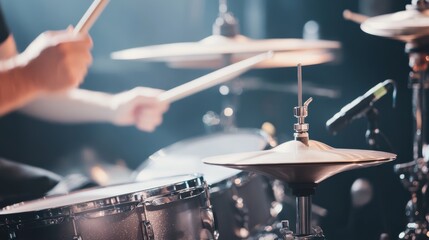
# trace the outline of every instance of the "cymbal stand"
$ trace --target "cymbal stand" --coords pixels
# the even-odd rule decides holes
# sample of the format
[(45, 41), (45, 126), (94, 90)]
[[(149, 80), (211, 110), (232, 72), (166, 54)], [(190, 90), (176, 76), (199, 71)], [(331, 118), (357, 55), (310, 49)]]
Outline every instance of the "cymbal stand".
[(399, 176), (403, 184), (411, 192), (411, 198), (406, 207), (406, 214), (409, 222), (405, 231), (400, 232), (399, 239), (407, 239), (418, 240), (429, 239), (429, 214), (428, 210), (429, 199), (427, 198), (428, 184), (428, 154), (424, 152), (427, 150), (426, 131), (427, 115), (426, 106), (426, 90), (429, 86), (429, 82), (425, 79), (429, 64), (429, 51), (428, 46), (421, 46), (410, 43), (406, 44), (406, 51), (409, 55), (409, 64), (412, 70), (409, 79), (409, 85), (412, 90), (412, 99), (414, 123), (413, 161), (408, 163), (400, 164), (395, 165), (395, 171)]
[[(239, 102), (239, 96), (243, 90), (241, 86), (239, 81), (232, 80), (225, 84), (220, 86), (219, 91), (223, 97), (222, 112), (221, 110), (219, 122), (222, 130), (232, 130), (236, 128), (236, 112), (238, 108)], [(227, 0), (219, 0), (219, 14), (213, 25), (212, 30), (212, 35), (219, 35), (227, 37), (232, 38), (239, 35), (239, 28), (237, 20), (234, 17), (232, 13), (228, 11), (228, 7)], [(224, 67), (232, 63), (232, 54), (224, 54), (222, 57)], [(212, 112), (209, 114), (213, 114)]]
[[(316, 183), (290, 183), (288, 184), (292, 191), (293, 195), (296, 196), (296, 232), (295, 234), (290, 230), (288, 221), (282, 221), (282, 227), (280, 232), (285, 240), (325, 240), (322, 229), (319, 227), (311, 227), (312, 209), (312, 196), (315, 192), (317, 185)], [(305, 119), (308, 115), (308, 106), (312, 100), (312, 98), (308, 99), (306, 102), (302, 103), (302, 76), (301, 65), (298, 65), (298, 106), (294, 108), (294, 114), (297, 119), (297, 123), (294, 126), (294, 137), (296, 141), (300, 141), (308, 146), (309, 136), (308, 132), (309, 128), (309, 124), (305, 123)]]

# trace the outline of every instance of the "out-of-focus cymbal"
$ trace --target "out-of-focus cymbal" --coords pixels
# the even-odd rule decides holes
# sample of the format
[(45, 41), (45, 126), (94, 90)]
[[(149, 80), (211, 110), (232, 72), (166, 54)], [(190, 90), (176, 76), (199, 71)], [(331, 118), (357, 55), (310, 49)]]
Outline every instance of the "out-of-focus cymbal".
[[(177, 43), (158, 45), (135, 48), (114, 52), (110, 55), (113, 59), (124, 60), (140, 60), (163, 61), (173, 63), (181, 61), (221, 61), (222, 57), (228, 54), (233, 55), (234, 62), (244, 58), (247, 58), (241, 54), (249, 54), (269, 51), (278, 52), (303, 51), (308, 50), (321, 50), (336, 49), (340, 48), (340, 43), (333, 41), (312, 40), (292, 39), (268, 39), (256, 40), (250, 39), (241, 35), (231, 38), (218, 35), (212, 35), (198, 42), (191, 42)], [(332, 58), (326, 55), (320, 60), (315, 60), (315, 63)], [(277, 61), (273, 66), (280, 65)], [(283, 58), (280, 54), (277, 58)], [(230, 63), (224, 63), (223, 66)], [(288, 65), (294, 65), (288, 62)]]
[[(241, 77), (234, 81), (245, 91), (263, 91), (278, 92), (283, 93), (292, 94), (296, 95), (299, 86), (295, 83), (288, 83), (281, 81), (267, 81), (261, 78), (249, 77)], [(303, 88), (304, 94), (312, 96), (332, 98), (337, 98), (341, 97), (341, 91), (337, 87), (331, 86), (322, 85), (314, 83), (309, 82), (305, 82)]]
[(361, 29), (365, 32), (369, 34), (379, 36), (392, 38), (400, 40), (406, 42), (411, 42), (415, 40), (429, 35), (429, 10), (420, 11), (411, 9), (390, 14), (387, 14), (369, 18), (361, 24)]
[(317, 141), (309, 140), (309, 147), (298, 141), (290, 141), (282, 144), (270, 150), (235, 154), (226, 155), (207, 158), (202, 161), (208, 164), (217, 165), (249, 171), (254, 171), (269, 175), (275, 178), (284, 180), (289, 183), (318, 183), (331, 176), (344, 171), (362, 167), (375, 166), (395, 159), (397, 155), (389, 153), (377, 151), (348, 149), (336, 149)]
[[(333, 61), (335, 57), (333, 53), (327, 50), (307, 50), (303, 51), (278, 52), (274, 54), (273, 58), (264, 61), (254, 66), (254, 68), (270, 68), (293, 67), (300, 63), (303, 66), (320, 64)], [(194, 60), (172, 60), (167, 62), (170, 67), (175, 68), (199, 68), (212, 69), (224, 67), (225, 63), (224, 59), (220, 56), (214, 56), (210, 59)], [(234, 63), (250, 57), (253, 54), (238, 54), (231, 56), (231, 62)]]

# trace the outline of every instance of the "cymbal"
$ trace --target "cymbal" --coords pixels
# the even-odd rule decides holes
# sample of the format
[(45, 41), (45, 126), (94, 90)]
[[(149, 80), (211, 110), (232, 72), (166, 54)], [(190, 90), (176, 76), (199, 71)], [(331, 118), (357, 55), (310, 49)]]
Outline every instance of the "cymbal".
[(369, 18), (361, 24), (361, 29), (368, 34), (385, 37), (397, 39), (406, 42), (411, 42), (422, 37), (429, 35), (429, 10), (420, 11), (411, 9), (407, 10), (389, 14), (387, 14)]
[(203, 159), (204, 163), (228, 167), (242, 170), (259, 172), (285, 181), (289, 183), (318, 183), (329, 177), (341, 172), (357, 168), (373, 166), (394, 160), (397, 155), (390, 153), (377, 151), (348, 149), (336, 149), (317, 141), (310, 140), (308, 147), (299, 141), (290, 141), (282, 144), (270, 150), (235, 154), (212, 157)]
[[(198, 42), (189, 42), (166, 44), (134, 48), (114, 52), (110, 55), (113, 59), (124, 60), (140, 60), (163, 61), (173, 63), (191, 61), (216, 61), (222, 64), (215, 63), (223, 66), (228, 65), (231, 61), (222, 62), (225, 55), (231, 54), (233, 58), (232, 61), (236, 61), (248, 57), (249, 54), (269, 51), (278, 52), (284, 52), (314, 50), (323, 50), (336, 49), (340, 48), (340, 43), (333, 41), (312, 40), (292, 39), (268, 39), (254, 40), (241, 35), (231, 38), (218, 35), (212, 35)], [(320, 60), (313, 60), (314, 64), (332, 59), (328, 54), (324, 53)], [(283, 59), (282, 55), (279, 55), (277, 60), (273, 66), (282, 66), (279, 62)], [(203, 63), (202, 67), (208, 66), (211, 67), (212, 63)], [(196, 64), (187, 63), (193, 66)], [(312, 57), (306, 56), (307, 59)], [(287, 63), (288, 66), (293, 64)]]
[[(333, 61), (335, 58), (335, 54), (327, 50), (306, 50), (302, 51), (280, 52), (276, 52), (272, 58), (264, 61), (254, 66), (254, 68), (264, 69), (265, 68), (271, 68), (294, 67), (299, 63), (304, 66), (315, 65)], [(194, 60), (182, 60), (178, 61), (174, 60), (167, 61), (169, 67), (176, 68), (214, 69), (223, 67), (225, 64), (223, 58), (219, 56), (214, 56), (210, 59)], [(230, 62), (234, 63), (250, 57), (253, 54), (240, 54), (231, 56)]]

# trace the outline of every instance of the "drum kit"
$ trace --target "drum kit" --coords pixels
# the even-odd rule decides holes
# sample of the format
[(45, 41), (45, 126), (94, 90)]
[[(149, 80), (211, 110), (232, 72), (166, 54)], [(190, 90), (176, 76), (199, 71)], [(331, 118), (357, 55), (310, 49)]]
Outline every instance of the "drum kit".
[[(94, 188), (17, 204), (7, 207), (0, 211), (0, 239), (64, 239), (87, 240), (110, 239), (272, 239), (299, 240), (326, 239), (321, 227), (312, 226), (312, 198), (319, 183), (341, 172), (359, 168), (375, 166), (395, 160), (395, 154), (380, 151), (334, 148), (309, 138), (309, 125), (305, 120), (309, 113), (309, 105), (313, 99), (302, 102), (302, 82), (301, 65), (321, 64), (335, 58), (332, 51), (340, 47), (339, 43), (330, 41), (290, 39), (253, 40), (239, 34), (236, 21), (228, 10), (226, 0), (220, 0), (220, 14), (213, 27), (213, 35), (197, 42), (170, 44), (129, 49), (112, 53), (112, 58), (127, 60), (141, 60), (162, 61), (176, 68), (227, 68), (236, 64), (248, 63), (235, 73), (252, 67), (267, 68), (298, 66), (298, 104), (294, 109), (295, 122), (293, 140), (275, 146), (264, 131), (236, 128), (233, 119), (234, 106), (229, 99), (222, 112), (227, 121), (220, 121), (224, 131), (179, 142), (162, 149), (151, 156), (136, 170), (131, 182), (109, 186)], [(361, 26), (362, 30), (370, 34), (397, 39), (407, 43), (406, 50), (410, 58), (410, 86), (413, 90), (413, 109), (415, 122), (414, 161), (396, 165), (395, 170), (412, 194), (412, 199), (407, 206), (408, 225), (406, 230), (400, 234), (399, 239), (429, 239), (428, 178), (428, 153), (425, 136), (426, 125), (425, 90), (428, 86), (425, 74), (429, 63), (429, 47), (425, 43), (429, 30), (429, 1), (416, 0), (402, 12), (364, 19)], [(215, 74), (210, 77), (167, 92), (161, 100), (171, 102), (233, 78)], [(278, 194), (279, 183), (288, 185), (296, 199), (296, 227), (294, 232), (288, 222), (281, 217), (284, 201)], [(248, 57), (271, 50), (274, 55), (267, 53), (250, 58)]]

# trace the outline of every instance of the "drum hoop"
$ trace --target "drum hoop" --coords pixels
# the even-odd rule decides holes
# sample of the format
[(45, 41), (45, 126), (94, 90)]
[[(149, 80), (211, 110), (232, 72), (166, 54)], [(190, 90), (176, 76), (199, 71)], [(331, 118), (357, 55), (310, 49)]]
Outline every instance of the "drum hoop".
[[(98, 210), (101, 214), (113, 208), (115, 210), (109, 215), (130, 211), (134, 209), (138, 205), (143, 202), (147, 205), (153, 203), (160, 205), (174, 201), (173, 196), (177, 196), (177, 199), (186, 199), (203, 193), (206, 189), (206, 184), (201, 174), (189, 174), (185, 175), (169, 176), (171, 177), (184, 176), (188, 176), (193, 178), (185, 180), (163, 185), (134, 192), (91, 201), (82, 202), (71, 205), (26, 212), (8, 214), (0, 215), (0, 229), (6, 228), (10, 230), (11, 227), (19, 229), (38, 222), (37, 226), (44, 226), (62, 223), (67, 218), (74, 218), (85, 217), (85, 214), (92, 213), (86, 216), (95, 216)], [(169, 195), (172, 200), (164, 203), (164, 201), (156, 202), (157, 197), (164, 198)], [(126, 184), (118, 184), (117, 186)], [(84, 191), (91, 191), (89, 190), (81, 190)]]

